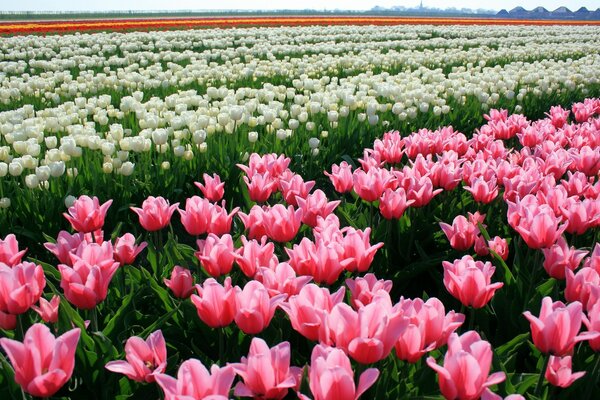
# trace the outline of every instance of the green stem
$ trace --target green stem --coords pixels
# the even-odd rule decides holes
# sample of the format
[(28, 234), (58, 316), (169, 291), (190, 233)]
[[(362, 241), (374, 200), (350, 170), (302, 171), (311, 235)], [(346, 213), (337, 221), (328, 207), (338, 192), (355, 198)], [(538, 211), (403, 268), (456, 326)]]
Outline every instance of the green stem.
[(469, 318), (468, 329), (469, 331), (474, 329), (475, 323), (475, 308), (471, 307), (469, 307)]
[(23, 340), (24, 336), (24, 330), (23, 326), (22, 319), (24, 316), (24, 314), (23, 314), (16, 316), (17, 320), (17, 335), (16, 339)]
[(95, 306), (94, 308), (90, 310), (90, 320), (91, 328), (92, 332), (98, 332), (98, 326), (97, 311)]
[(598, 373), (600, 370), (600, 353), (595, 353), (595, 360), (594, 364), (587, 387), (585, 393), (583, 397), (584, 400), (590, 400), (592, 397), (592, 393), (593, 389), (597, 386), (598, 378)]
[(219, 362), (223, 361), (225, 359), (223, 358), (224, 352), (224, 329), (226, 329), (222, 327), (218, 329), (219, 352)]
[(548, 355), (545, 355), (545, 358), (543, 366), (541, 371), (540, 372), (539, 378), (536, 385), (534, 395), (538, 398), (540, 397), (541, 391), (542, 390), (545, 373), (546, 370), (549, 362), (550, 357), (549, 353)]

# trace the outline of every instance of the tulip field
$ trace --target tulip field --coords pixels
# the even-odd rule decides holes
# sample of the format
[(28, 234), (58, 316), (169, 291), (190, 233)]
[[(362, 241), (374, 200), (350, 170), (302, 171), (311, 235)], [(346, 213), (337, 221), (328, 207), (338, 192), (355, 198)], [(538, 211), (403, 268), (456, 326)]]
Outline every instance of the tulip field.
[(217, 400), (234, 398), (277, 399), (596, 399), (600, 398), (600, 35), (597, 26), (473, 25), (424, 25), (238, 26), (234, 27), (126, 32), (79, 33), (18, 30), (0, 37), (0, 398)]

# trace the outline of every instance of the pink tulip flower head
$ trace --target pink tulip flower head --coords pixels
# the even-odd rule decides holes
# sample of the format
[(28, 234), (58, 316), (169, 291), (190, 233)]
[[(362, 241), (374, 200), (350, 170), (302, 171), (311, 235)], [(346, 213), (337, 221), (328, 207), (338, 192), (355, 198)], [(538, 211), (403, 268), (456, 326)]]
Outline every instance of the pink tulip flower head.
[(392, 187), (393, 176), (387, 170), (379, 168), (371, 168), (366, 172), (361, 169), (355, 170), (353, 174), (353, 189), (362, 199), (368, 202), (373, 202), (379, 199), (386, 189)]
[(248, 238), (251, 239), (261, 240), (263, 236), (267, 236), (266, 214), (262, 207), (255, 205), (249, 210), (251, 211), (247, 214), (240, 212), (237, 213), (238, 216), (242, 221), (246, 230), (248, 230)]
[(190, 198), (186, 199), (185, 210), (177, 209), (181, 217), (181, 222), (188, 234), (197, 236), (208, 232), (210, 225), (214, 205), (208, 200), (195, 195)]
[(123, 374), (134, 381), (151, 383), (155, 381), (155, 375), (163, 373), (167, 365), (167, 354), (166, 345), (161, 329), (151, 333), (145, 341), (142, 338), (135, 336), (130, 337), (127, 341), (125, 348), (126, 361), (112, 361), (106, 364), (105, 368), (110, 371)]
[(570, 386), (576, 380), (584, 376), (586, 372), (579, 372), (573, 373), (572, 368), (572, 356), (559, 357), (551, 356), (545, 372), (545, 377), (548, 382), (554, 386), (565, 388)]
[(504, 381), (506, 377), (502, 371), (489, 375), (493, 354), (490, 343), (481, 339), (478, 333), (474, 331), (468, 331), (459, 337), (456, 333), (451, 334), (448, 341), (448, 349), (444, 358), (443, 366), (438, 365), (433, 357), (427, 357), (427, 364), (437, 372), (441, 392), (446, 399), (459, 400), (474, 400), (479, 399), (488, 387)]
[(137, 256), (147, 247), (147, 243), (143, 242), (136, 246), (135, 237), (131, 233), (127, 233), (122, 236), (117, 238), (114, 245), (114, 259), (119, 262), (121, 266), (125, 265), (129, 265), (133, 264)]
[(219, 237), (211, 233), (207, 236), (206, 240), (198, 240), (197, 243), (199, 250), (194, 253), (204, 268), (211, 276), (216, 277), (227, 274), (231, 271), (233, 265), (235, 252), (231, 235), (227, 234)]
[(497, 197), (498, 193), (498, 187), (496, 184), (496, 179), (492, 178), (488, 180), (483, 177), (479, 177), (472, 180), (470, 186), (464, 186), (463, 188), (471, 193), (475, 202), (486, 204), (490, 203)]
[(252, 280), (245, 285), (243, 289), (236, 288), (236, 306), (237, 310), (234, 319), (239, 328), (246, 334), (256, 334), (261, 332), (269, 325), (277, 307), (287, 296), (283, 294), (270, 297), (268, 292), (264, 285), (256, 280)]
[(325, 218), (332, 213), (341, 202), (338, 200), (329, 202), (325, 194), (322, 190), (318, 189), (313, 193), (304, 198), (298, 197), (296, 199), (299, 208), (303, 211), (302, 222), (314, 228), (317, 224), (317, 217)]
[(101, 206), (97, 197), (90, 198), (89, 196), (83, 195), (78, 198), (68, 210), (68, 214), (64, 213), (64, 217), (69, 221), (75, 230), (82, 233), (93, 232), (102, 228), (104, 224), (105, 217), (108, 209), (112, 203), (112, 200), (109, 200), (103, 204)]
[(299, 386), (302, 370), (297, 367), (290, 367), (290, 360), (291, 354), (289, 342), (283, 342), (271, 348), (267, 344), (263, 339), (255, 337), (252, 340), (247, 358), (243, 356), (240, 363), (230, 364), (243, 381), (235, 385), (234, 395), (240, 397), (250, 397), (262, 399), (283, 399), (287, 394), (289, 389)]
[(335, 164), (332, 165), (332, 169), (331, 173), (325, 171), (324, 174), (328, 176), (333, 185), (335, 190), (339, 193), (343, 193), (350, 192), (353, 187), (353, 183), (352, 166), (347, 163), (346, 161), (342, 161), (339, 166)]
[(550, 297), (543, 297), (539, 319), (526, 310), (523, 314), (530, 323), (534, 345), (543, 353), (562, 357), (572, 353), (576, 342), (594, 339), (600, 335), (600, 333), (594, 332), (585, 332), (579, 334), (584, 316), (581, 303), (577, 301), (573, 302), (566, 306), (560, 301), (553, 302)]
[(498, 236), (494, 236), (488, 243), (489, 249), (493, 251), (501, 257), (505, 261), (507, 260), (509, 253), (508, 245), (507, 240)]
[(249, 180), (248, 176), (244, 176), (243, 179), (246, 184), (248, 190), (248, 194), (251, 200), (258, 203), (263, 203), (267, 201), (273, 192), (277, 189), (278, 181), (271, 176), (268, 172), (263, 173), (254, 173)]
[(258, 267), (265, 267), (274, 268), (278, 263), (277, 257), (274, 253), (274, 245), (271, 241), (267, 243), (266, 237), (263, 237), (261, 241), (253, 240), (247, 240), (245, 236), (241, 235), (242, 247), (236, 250), (234, 257), (236, 262), (244, 274), (249, 278), (253, 278), (256, 273)]
[(18, 243), (16, 238), (14, 234), (8, 234), (4, 239), (0, 239), (0, 262), (12, 267), (13, 266), (21, 262), (23, 256), (27, 250), (19, 251), (18, 247)]
[[(350, 361), (347, 355), (340, 349), (328, 347), (319, 344), (313, 348), (308, 376), (310, 390), (315, 400), (356, 400), (368, 389), (373, 385), (379, 376), (379, 371), (375, 368), (366, 369), (360, 376), (358, 386), (355, 385), (354, 374)], [(306, 395), (299, 394), (300, 400), (310, 400)]]
[[(587, 313), (588, 318), (583, 320), (587, 327), (589, 331), (596, 332), (600, 332), (600, 302), (596, 302), (592, 305), (591, 305)], [(592, 349), (596, 352), (600, 352), (600, 336), (589, 340), (589, 344)]]
[(271, 297), (281, 294), (285, 294), (288, 297), (298, 294), (302, 287), (311, 281), (313, 277), (307, 276), (297, 276), (293, 268), (287, 262), (282, 262), (273, 268), (261, 267), (258, 268), (254, 278), (255, 279), (263, 284)]
[(202, 285), (195, 285), (198, 295), (192, 295), (191, 300), (197, 310), (198, 315), (202, 321), (212, 328), (219, 328), (229, 325), (234, 319), (236, 312), (236, 300), (235, 291), (231, 284), (231, 277), (226, 277), (223, 285), (220, 285), (215, 279), (211, 278), (207, 279)]
[(150, 196), (142, 203), (142, 208), (130, 207), (139, 217), (140, 224), (146, 231), (158, 231), (169, 225), (172, 214), (179, 205), (179, 202), (169, 206), (169, 202), (162, 197), (156, 197)]
[(13, 330), (16, 328), (17, 324), (17, 316), (9, 313), (6, 313), (2, 311), (0, 311), (0, 329), (9, 330)]
[(66, 231), (60, 231), (56, 240), (56, 243), (45, 243), (44, 247), (56, 256), (60, 263), (72, 266), (71, 256), (77, 249), (81, 243), (85, 241), (84, 234), (80, 233), (71, 234)]
[(292, 249), (286, 249), (289, 259), (289, 263), (298, 275), (307, 275), (312, 277), (316, 283), (321, 283), (332, 284), (337, 280), (344, 268), (343, 255), (343, 247), (338, 243), (326, 243), (319, 240), (316, 244), (306, 237), (301, 240), (299, 245), (294, 245)]
[(284, 179), (283, 177), (280, 177), (279, 182), (279, 186), (282, 193), (284, 199), (287, 204), (295, 207), (298, 205), (297, 201), (297, 197), (304, 199), (308, 196), (315, 184), (315, 181), (304, 182), (302, 176), (298, 174), (293, 174), (288, 178)]
[(73, 263), (72, 267), (61, 263), (58, 267), (61, 275), (61, 287), (67, 300), (78, 308), (83, 309), (92, 309), (106, 298), (110, 282), (116, 271), (119, 266), (118, 262), (103, 266), (90, 263), (82, 258)]
[(220, 176), (214, 173), (212, 177), (204, 172), (203, 176), (204, 184), (197, 182), (193, 182), (202, 192), (205, 198), (212, 202), (216, 202), (222, 199), (224, 194), (224, 189), (225, 183), (221, 182)]
[(223, 199), (222, 206), (216, 205), (216, 204), (212, 206), (208, 229), (208, 232), (216, 235), (221, 236), (230, 232), (233, 219), (233, 216), (239, 211), (239, 207), (236, 207), (228, 213), (225, 206), (225, 202)]
[(543, 267), (550, 276), (556, 279), (563, 280), (565, 279), (565, 269), (567, 268), (572, 271), (576, 269), (588, 252), (581, 250), (577, 250), (573, 247), (569, 247), (565, 239), (561, 236), (556, 243), (549, 248), (542, 249), (544, 257)]
[(473, 246), (479, 232), (478, 226), (469, 221), (466, 217), (460, 215), (454, 218), (452, 225), (441, 222), (440, 226), (448, 239), (452, 248), (459, 251), (463, 251), (467, 250)]
[(600, 300), (600, 273), (595, 269), (588, 267), (582, 268), (576, 273), (569, 269), (565, 270), (566, 280), (566, 286), (564, 294), (567, 301), (572, 302), (577, 301), (581, 303), (585, 311), (592, 307), (596, 301)]
[(164, 279), (165, 285), (170, 288), (172, 292), (175, 297), (183, 299), (187, 299), (192, 294), (194, 289), (193, 284), (193, 278), (190, 270), (186, 268), (179, 266), (175, 266), (172, 271), (170, 279)]
[(211, 365), (210, 373), (200, 360), (190, 359), (183, 362), (180, 366), (176, 378), (161, 373), (155, 375), (155, 380), (164, 392), (165, 400), (225, 400), (229, 399), (229, 394), (235, 375), (234, 367), (228, 366), (220, 368), (216, 365)]
[(55, 394), (70, 379), (74, 369), (76, 348), (80, 337), (80, 328), (73, 329), (56, 338), (44, 324), (36, 323), (27, 330), (22, 343), (8, 338), (0, 338), (0, 344), (6, 352), (12, 364), (15, 374), (15, 380), (25, 392), (37, 397), (49, 397)]
[(407, 200), (406, 193), (403, 188), (398, 188), (394, 190), (387, 188), (383, 193), (379, 200), (379, 209), (383, 217), (387, 219), (399, 219), (404, 213), (407, 208), (414, 203), (414, 200)]
[(303, 213), (302, 209), (294, 210), (294, 206), (288, 206), (287, 210), (282, 204), (277, 204), (264, 213), (264, 221), (267, 235), (271, 240), (282, 243), (291, 241), (296, 235), (300, 227)]
[(543, 204), (531, 209), (525, 207), (524, 212), (517, 225), (513, 227), (521, 236), (529, 248), (536, 249), (547, 248), (556, 243), (566, 228), (566, 224), (559, 225), (561, 221), (554, 213), (550, 206)]
[(288, 301), (279, 305), (288, 315), (293, 328), (307, 339), (324, 343), (330, 343), (330, 338), (327, 317), (335, 305), (343, 301), (346, 288), (342, 287), (336, 292), (331, 294), (327, 288), (322, 288), (314, 284), (308, 284), (302, 288), (298, 294), (289, 298)]
[(496, 291), (503, 286), (503, 282), (491, 283), (491, 277), (495, 271), (495, 267), (489, 262), (474, 261), (471, 256), (467, 255), (462, 258), (457, 260), (452, 263), (445, 261), (443, 262), (444, 272), (444, 284), (448, 291), (464, 305), (476, 308), (482, 308), (490, 301)]
[(371, 303), (374, 297), (381, 291), (390, 292), (392, 288), (392, 281), (388, 280), (377, 280), (377, 277), (371, 273), (367, 273), (363, 278), (358, 277), (354, 279), (346, 279), (345, 283), (350, 292), (350, 302), (354, 309), (358, 309)]
[(0, 263), (0, 311), (15, 315), (23, 314), (34, 304), (39, 300), (44, 288), (47, 284), (42, 266), (29, 262), (23, 262), (11, 268), (5, 264)]
[(364, 231), (355, 229), (351, 227), (346, 227), (342, 229), (344, 236), (341, 243), (343, 248), (343, 259), (342, 263), (347, 271), (352, 272), (358, 272), (362, 273), (367, 271), (370, 267), (372, 263), (376, 253), (384, 244), (382, 241), (373, 245), (370, 244), (370, 238), (371, 228), (366, 228)]
[(44, 322), (49, 323), (56, 323), (58, 320), (58, 314), (60, 301), (60, 297), (58, 295), (54, 295), (50, 301), (48, 301), (42, 297), (39, 298), (39, 306), (33, 306), (31, 307), (34, 311), (38, 313)]

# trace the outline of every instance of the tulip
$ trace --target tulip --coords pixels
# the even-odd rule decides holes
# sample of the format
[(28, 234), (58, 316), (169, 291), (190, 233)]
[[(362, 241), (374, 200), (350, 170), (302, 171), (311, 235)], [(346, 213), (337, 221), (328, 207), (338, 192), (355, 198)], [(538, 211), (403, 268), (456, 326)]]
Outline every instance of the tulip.
[(198, 240), (197, 243), (199, 249), (200, 250), (194, 253), (201, 263), (204, 268), (211, 276), (216, 277), (229, 273), (232, 268), (235, 254), (231, 235), (227, 234), (220, 237), (210, 233), (205, 240)]
[(239, 216), (248, 232), (248, 238), (260, 240), (263, 236), (267, 236), (266, 214), (264, 210), (259, 205), (255, 205), (249, 210), (251, 211), (247, 214), (240, 212), (237, 215)]
[(271, 297), (281, 294), (285, 294), (289, 297), (298, 294), (302, 287), (312, 280), (312, 277), (308, 276), (297, 276), (293, 268), (287, 262), (281, 262), (275, 268), (259, 267), (258, 268), (254, 278), (255, 279), (263, 284)]
[(328, 322), (332, 339), (336, 346), (346, 351), (356, 361), (363, 364), (367, 364), (379, 361), (388, 356), (402, 331), (409, 322), (403, 315), (401, 308), (392, 306), (388, 293), (384, 291), (377, 296), (371, 303), (355, 311), (348, 305), (344, 303), (335, 304), (328, 317)]
[(147, 246), (147, 242), (143, 242), (138, 245), (135, 244), (135, 237), (131, 233), (127, 233), (120, 237), (115, 240), (114, 251), (114, 259), (119, 262), (121, 266), (126, 265), (131, 265), (142, 250), (143, 251)]
[(11, 267), (15, 265), (20, 263), (23, 256), (27, 250), (19, 251), (18, 247), (18, 243), (16, 238), (14, 234), (8, 234), (4, 239), (0, 239), (0, 263), (3, 263)]
[(39, 298), (39, 307), (35, 306), (31, 307), (34, 311), (38, 313), (44, 322), (49, 323), (56, 323), (58, 320), (58, 314), (60, 301), (60, 297), (58, 295), (54, 295), (50, 301), (48, 301), (42, 297)]
[(203, 177), (204, 181), (204, 185), (198, 182), (193, 182), (203, 193), (205, 198), (212, 202), (216, 202), (222, 199), (224, 194), (224, 187), (225, 183), (221, 182), (219, 175), (215, 174), (214, 173), (212, 177), (204, 172)]
[(156, 381), (163, 391), (165, 396), (165, 400), (200, 400), (204, 399), (217, 400), (224, 400), (229, 399), (229, 394), (235, 375), (234, 367), (228, 366), (220, 368), (216, 365), (211, 365), (210, 373), (200, 360), (190, 359), (183, 362), (180, 366), (177, 375), (177, 379), (162, 373), (155, 375)]
[(299, 245), (294, 245), (292, 249), (285, 249), (290, 258), (289, 263), (298, 275), (307, 275), (312, 277), (316, 283), (321, 283), (332, 284), (337, 280), (344, 268), (345, 264), (342, 260), (344, 248), (338, 243), (328, 243), (320, 242), (314, 243), (309, 239), (305, 237), (301, 241)]
[(333, 185), (335, 190), (339, 193), (343, 193), (350, 192), (353, 187), (353, 183), (352, 166), (347, 163), (346, 161), (342, 161), (339, 166), (335, 164), (332, 165), (332, 172), (330, 173), (326, 171), (323, 173), (328, 176)]
[(359, 197), (368, 202), (373, 202), (379, 199), (387, 188), (392, 188), (393, 184), (393, 177), (387, 170), (379, 168), (371, 168), (366, 172), (361, 169), (355, 170), (353, 174), (353, 188)]
[(91, 198), (85, 195), (78, 198), (68, 210), (69, 213), (63, 213), (64, 217), (69, 221), (75, 230), (82, 233), (93, 232), (102, 228), (104, 224), (105, 217), (108, 209), (112, 203), (112, 200), (109, 200), (103, 204), (101, 206), (97, 197)]
[(181, 266), (175, 266), (172, 271), (171, 275), (171, 279), (164, 278), (164, 282), (166, 286), (170, 288), (174, 296), (183, 299), (187, 299), (192, 294), (194, 289), (193, 284), (193, 278), (189, 269), (180, 267)]
[(447, 290), (465, 306), (470, 306), (474, 308), (482, 308), (490, 301), (496, 290), (503, 286), (502, 282), (491, 284), (491, 277), (495, 271), (495, 267), (489, 262), (474, 261), (472, 257), (468, 255), (451, 263), (443, 260), (444, 274), (444, 284)]
[(115, 262), (107, 266), (101, 266), (92, 264), (82, 259), (75, 261), (72, 267), (61, 263), (58, 267), (61, 275), (61, 287), (67, 300), (78, 308), (83, 309), (92, 309), (106, 298), (108, 290), (108, 286), (120, 263)]
[(443, 222), (439, 224), (449, 241), (452, 248), (461, 251), (467, 250), (473, 246), (477, 237), (479, 230), (477, 226), (469, 221), (468, 221), (466, 217), (460, 215), (455, 217), (451, 226), (448, 224)]
[(243, 289), (236, 288), (236, 313), (234, 319), (239, 328), (246, 334), (256, 334), (261, 332), (269, 325), (277, 307), (284, 299), (287, 295), (278, 295), (270, 297), (268, 292), (262, 283), (252, 280), (245, 285)]
[(277, 257), (274, 253), (274, 244), (271, 242), (267, 243), (266, 237), (263, 237), (260, 242), (253, 240), (248, 241), (245, 236), (242, 235), (241, 239), (243, 246), (237, 250), (234, 256), (236, 262), (242, 271), (247, 277), (252, 278), (256, 273), (258, 267), (265, 267), (274, 268), (278, 263)]
[(56, 256), (60, 263), (70, 265), (71, 267), (72, 263), (70, 254), (76, 251), (80, 244), (85, 241), (85, 236), (81, 233), (70, 234), (68, 231), (60, 231), (56, 240), (56, 243), (45, 243), (44, 247)]
[(56, 338), (45, 325), (36, 323), (27, 330), (22, 343), (8, 338), (0, 338), (0, 344), (6, 352), (12, 364), (15, 374), (15, 380), (25, 392), (37, 397), (49, 397), (55, 394), (70, 379), (73, 372), (75, 361), (74, 357), (80, 334), (80, 328), (73, 329)]
[(496, 236), (487, 242), (490, 250), (494, 251), (497, 254), (505, 261), (507, 260), (509, 254), (508, 245), (506, 239)]
[(379, 205), (379, 209), (383, 217), (387, 219), (399, 219), (407, 208), (414, 203), (414, 200), (407, 200), (405, 190), (402, 188), (398, 188), (394, 190), (387, 188), (380, 198)]
[(135, 336), (130, 337), (127, 341), (125, 348), (126, 361), (112, 361), (106, 364), (105, 368), (110, 371), (123, 374), (134, 381), (151, 383), (155, 381), (155, 375), (163, 373), (165, 371), (167, 363), (167, 354), (166, 345), (161, 329), (151, 333), (145, 341), (142, 338)]
[[(341, 349), (327, 347), (319, 344), (313, 348), (308, 376), (310, 389), (315, 400), (356, 400), (368, 389), (373, 385), (379, 376), (379, 371), (374, 368), (367, 369), (360, 375), (358, 386), (355, 386), (354, 375), (349, 359)], [(298, 394), (302, 400), (310, 400), (306, 395)]]
[(279, 305), (287, 314), (289, 318), (293, 328), (307, 339), (324, 343), (330, 343), (330, 337), (327, 321), (327, 317), (335, 305), (342, 302), (345, 292), (345, 288), (341, 287), (337, 292), (331, 294), (327, 288), (321, 288), (314, 284), (308, 284), (302, 288), (298, 294), (289, 298), (287, 302)]
[(288, 178), (284, 179), (283, 177), (280, 177), (279, 182), (279, 186), (282, 193), (283, 197), (287, 204), (295, 207), (298, 205), (296, 197), (304, 199), (307, 197), (310, 191), (314, 186), (316, 182), (312, 181), (304, 182), (302, 175), (294, 174)]
[(498, 187), (496, 184), (496, 179), (494, 178), (487, 180), (483, 177), (479, 177), (472, 180), (471, 186), (464, 186), (463, 188), (471, 193), (475, 202), (478, 202), (483, 204), (487, 204), (493, 201), (497, 197), (498, 193)]
[(552, 302), (551, 297), (544, 297), (543, 299), (539, 318), (535, 317), (528, 311), (522, 313), (530, 323), (534, 345), (543, 353), (562, 357), (571, 354), (576, 342), (594, 339), (600, 335), (598, 332), (584, 332), (578, 335), (584, 316), (582, 310), (582, 304), (577, 301), (573, 302), (566, 306), (560, 301)]
[(5, 264), (0, 263), (0, 311), (10, 314), (17, 315), (25, 313), (29, 308), (39, 300), (44, 288), (46, 284), (43, 268), (39, 265), (29, 262), (23, 262), (11, 268)]
[(370, 246), (370, 238), (371, 228), (366, 228), (364, 231), (355, 229), (351, 227), (347, 227), (342, 229), (344, 236), (341, 242), (343, 249), (343, 260), (341, 261), (347, 271), (352, 272), (366, 272), (370, 267), (377, 251), (379, 249), (384, 246), (383, 241)]
[(231, 284), (231, 277), (226, 277), (222, 287), (217, 281), (212, 278), (205, 280), (202, 286), (197, 284), (195, 287), (199, 295), (192, 295), (191, 300), (197, 310), (198, 315), (201, 320), (211, 328), (219, 328), (229, 325), (234, 319), (236, 312), (236, 294)]
[(6, 313), (2, 311), (0, 311), (0, 329), (9, 330), (13, 330), (16, 328), (17, 324), (17, 316), (9, 313)]
[(551, 247), (560, 237), (566, 228), (566, 224), (559, 225), (560, 219), (556, 217), (552, 209), (546, 205), (539, 205), (533, 209), (524, 209), (524, 213), (517, 225), (513, 227), (521, 236), (528, 246), (533, 249), (538, 249)]
[(248, 190), (248, 194), (251, 200), (258, 203), (262, 203), (266, 202), (274, 191), (276, 190), (278, 182), (267, 172), (263, 173), (265, 174), (255, 173), (249, 180), (248, 176), (244, 176), (243, 179), (246, 184)]
[(569, 269), (565, 270), (566, 278), (566, 286), (564, 294), (567, 301), (572, 302), (578, 300), (586, 311), (593, 306), (596, 301), (600, 300), (600, 273), (594, 269), (589, 267), (582, 268), (576, 273)]
[(556, 243), (549, 248), (542, 249), (544, 257), (543, 267), (550, 276), (556, 279), (565, 280), (565, 267), (573, 271), (578, 267), (582, 259), (587, 255), (588, 251), (577, 250), (573, 247), (568, 248), (568, 244), (562, 235)]
[(488, 387), (504, 381), (506, 377), (502, 371), (489, 375), (493, 355), (490, 343), (481, 339), (478, 333), (474, 331), (468, 331), (459, 337), (456, 333), (451, 334), (448, 341), (448, 349), (444, 358), (443, 366), (438, 365), (433, 357), (427, 357), (427, 364), (438, 373), (440, 389), (445, 398), (451, 400), (474, 400), (479, 399)]
[(230, 232), (233, 219), (233, 216), (239, 211), (239, 207), (234, 208), (228, 215), (225, 206), (225, 201), (222, 202), (222, 207), (216, 204), (212, 206), (210, 213), (210, 217), (209, 221), (208, 232), (219, 236), (224, 235)]
[(85, 242), (79, 245), (76, 251), (70, 255), (72, 264), (79, 260), (82, 260), (90, 264), (99, 266), (102, 268), (108, 268), (115, 262), (114, 257), (114, 249), (111, 242), (106, 241), (101, 244)]
[(140, 224), (146, 231), (157, 231), (166, 227), (169, 223), (174, 210), (178, 208), (179, 202), (169, 206), (169, 202), (162, 197), (157, 197), (149, 196), (143, 203), (141, 208), (131, 207), (131, 210), (135, 212), (138, 215)]
[(585, 375), (585, 372), (580, 372), (572, 373), (572, 360), (571, 356), (560, 357), (550, 356), (550, 358), (545, 373), (545, 377), (548, 382), (554, 386), (557, 386), (563, 388), (569, 387), (574, 381)]
[(297, 367), (290, 367), (290, 359), (291, 355), (289, 342), (283, 342), (270, 349), (265, 341), (255, 337), (252, 340), (247, 358), (243, 356), (240, 363), (230, 364), (238, 375), (242, 378), (243, 382), (239, 382), (235, 387), (234, 391), (234, 395), (240, 397), (251, 397), (263, 399), (283, 399), (291, 388), (299, 386), (302, 370)]
[(194, 196), (186, 200), (185, 210), (177, 209), (181, 217), (181, 222), (188, 234), (196, 236), (208, 232), (209, 227), (213, 210), (213, 205), (207, 199), (203, 199), (198, 196)]
[(381, 291), (390, 292), (392, 288), (392, 280), (377, 280), (377, 277), (373, 273), (368, 273), (363, 278), (347, 279), (345, 280), (346, 285), (350, 291), (350, 303), (356, 310), (371, 303), (374, 297)]
[(333, 201), (329, 202), (324, 192), (319, 189), (314, 192), (315, 193), (309, 195), (305, 198), (297, 197), (296, 200), (299, 207), (302, 211), (302, 222), (307, 225), (313, 227), (317, 226), (317, 217), (325, 218), (332, 213), (341, 202), (342, 201)]
[(292, 240), (296, 235), (300, 227), (303, 213), (301, 209), (295, 210), (293, 206), (288, 206), (287, 210), (282, 204), (277, 204), (264, 213), (264, 220), (267, 236), (272, 240), (279, 242), (287, 242)]
[[(589, 309), (587, 313), (588, 318), (583, 320), (585, 324), (589, 331), (596, 332), (600, 332), (600, 302), (595, 302)], [(592, 349), (596, 352), (600, 352), (600, 336), (589, 340), (589, 344)]]

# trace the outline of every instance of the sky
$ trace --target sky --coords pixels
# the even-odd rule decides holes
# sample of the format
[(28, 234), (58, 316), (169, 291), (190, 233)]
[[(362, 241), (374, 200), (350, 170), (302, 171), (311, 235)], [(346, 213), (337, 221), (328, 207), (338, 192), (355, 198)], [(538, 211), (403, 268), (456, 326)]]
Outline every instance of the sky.
[[(292, 9), (312, 9), (321, 10), (325, 9), (368, 10), (375, 6), (389, 7), (394, 6), (414, 7), (419, 5), (419, 0), (304, 0), (300, 1), (266, 0), (221, 0), (217, 1), (195, 0), (138, 0), (134, 1), (118, 0), (102, 0), (98, 1), (72, 0), (22, 0), (16, 1), (0, 0), (0, 11), (82, 11), (133, 10), (206, 10), (243, 9), (247, 10)], [(568, 6), (573, 12), (581, 7), (595, 9), (600, 7), (600, 0), (498, 0), (494, 1), (486, 0), (423, 0), (424, 6), (439, 8), (462, 8), (498, 10), (504, 8), (509, 10), (517, 6), (521, 6), (527, 9), (531, 9), (540, 6), (553, 10), (561, 6)]]

